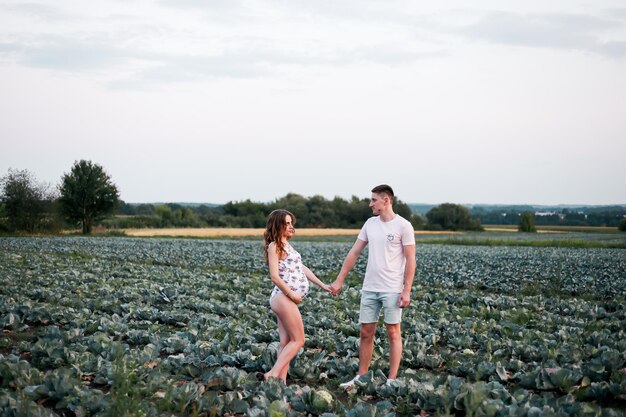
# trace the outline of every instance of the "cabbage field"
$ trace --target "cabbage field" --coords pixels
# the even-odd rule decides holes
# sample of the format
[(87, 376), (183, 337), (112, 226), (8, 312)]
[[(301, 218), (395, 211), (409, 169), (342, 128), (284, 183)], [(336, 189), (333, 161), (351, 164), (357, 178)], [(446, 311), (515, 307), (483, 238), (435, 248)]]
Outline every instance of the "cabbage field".
[[(218, 240), (82, 237), (0, 238), (0, 416), (318, 416), (464, 415), (481, 416), (626, 416), (626, 249), (570, 248), (417, 244), (417, 272), (411, 304), (402, 317), (404, 352), (398, 381), (386, 386), (388, 344), (382, 328), (377, 336), (371, 371), (355, 391), (343, 392), (338, 385), (354, 376), (358, 366), (358, 291), (366, 260), (363, 255), (336, 299), (315, 287), (301, 305), (307, 338), (305, 346), (292, 363), (287, 386), (275, 381), (261, 382), (257, 377), (274, 363), (279, 340), (274, 317), (267, 305), (272, 286), (263, 261), (261, 240)], [(352, 241), (296, 241), (292, 244), (302, 255), (304, 262), (326, 282), (332, 282)]]

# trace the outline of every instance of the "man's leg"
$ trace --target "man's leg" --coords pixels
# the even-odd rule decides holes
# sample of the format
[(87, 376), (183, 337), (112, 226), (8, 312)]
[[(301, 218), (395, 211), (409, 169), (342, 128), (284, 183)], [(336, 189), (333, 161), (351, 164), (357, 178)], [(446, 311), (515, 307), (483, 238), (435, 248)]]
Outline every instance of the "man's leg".
[[(395, 324), (386, 324), (389, 339), (390, 347), (390, 356), (389, 363), (390, 361), (389, 379), (396, 379), (398, 372), (400, 364), (402, 353), (402, 346), (401, 327), (399, 322)], [(370, 360), (371, 358), (371, 351), (370, 353)]]
[(360, 327), (360, 338), (359, 361), (359, 375), (363, 375), (368, 372), (372, 357), (373, 351), (374, 342), (374, 338), (376, 330), (377, 323), (362, 323)]
[(379, 315), (382, 305), (378, 293), (365, 291), (362, 291), (359, 316), (360, 328), (359, 366), (359, 370), (357, 376), (350, 381), (340, 384), (340, 387), (346, 389), (352, 389), (360, 376), (368, 372), (372, 357), (374, 340)]
[(398, 305), (400, 294), (398, 293), (387, 293), (384, 301), (385, 321), (389, 340), (390, 348), (389, 362), (390, 366), (388, 378), (391, 380), (396, 380), (401, 360), (402, 352), (401, 322), (402, 314), (402, 310)]

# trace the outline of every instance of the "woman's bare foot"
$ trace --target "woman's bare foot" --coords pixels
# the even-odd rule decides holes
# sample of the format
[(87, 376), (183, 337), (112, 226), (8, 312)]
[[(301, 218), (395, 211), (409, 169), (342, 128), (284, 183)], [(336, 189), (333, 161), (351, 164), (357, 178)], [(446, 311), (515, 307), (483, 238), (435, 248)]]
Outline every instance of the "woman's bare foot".
[(263, 375), (263, 379), (266, 383), (270, 378), (273, 378), (279, 380), (284, 384), (286, 385), (286, 379), (283, 379), (278, 377), (271, 374), (271, 372), (268, 372)]

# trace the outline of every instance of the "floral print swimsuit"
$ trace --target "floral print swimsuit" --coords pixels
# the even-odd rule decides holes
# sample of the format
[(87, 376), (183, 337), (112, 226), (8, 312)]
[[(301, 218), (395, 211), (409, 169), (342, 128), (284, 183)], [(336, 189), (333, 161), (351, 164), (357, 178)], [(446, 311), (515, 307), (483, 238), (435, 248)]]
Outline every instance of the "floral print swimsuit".
[[(287, 244), (285, 248), (287, 252), (286, 258), (279, 260), (278, 264), (279, 276), (288, 286), (293, 292), (303, 297), (307, 295), (309, 291), (309, 283), (304, 272), (301, 256), (291, 245)], [(281, 291), (277, 286), (275, 286), (270, 296), (270, 300)]]

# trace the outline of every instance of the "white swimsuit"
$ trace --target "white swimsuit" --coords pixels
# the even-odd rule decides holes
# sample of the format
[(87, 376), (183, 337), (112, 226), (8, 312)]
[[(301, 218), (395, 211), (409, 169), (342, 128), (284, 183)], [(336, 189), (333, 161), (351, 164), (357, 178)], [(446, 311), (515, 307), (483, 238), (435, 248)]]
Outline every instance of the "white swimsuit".
[[(293, 292), (303, 297), (307, 295), (309, 291), (309, 283), (304, 271), (301, 256), (291, 245), (287, 244), (285, 248), (287, 253), (286, 259), (280, 259), (278, 263), (279, 276), (288, 286)], [(270, 300), (281, 291), (277, 286), (275, 286), (270, 296)]]

